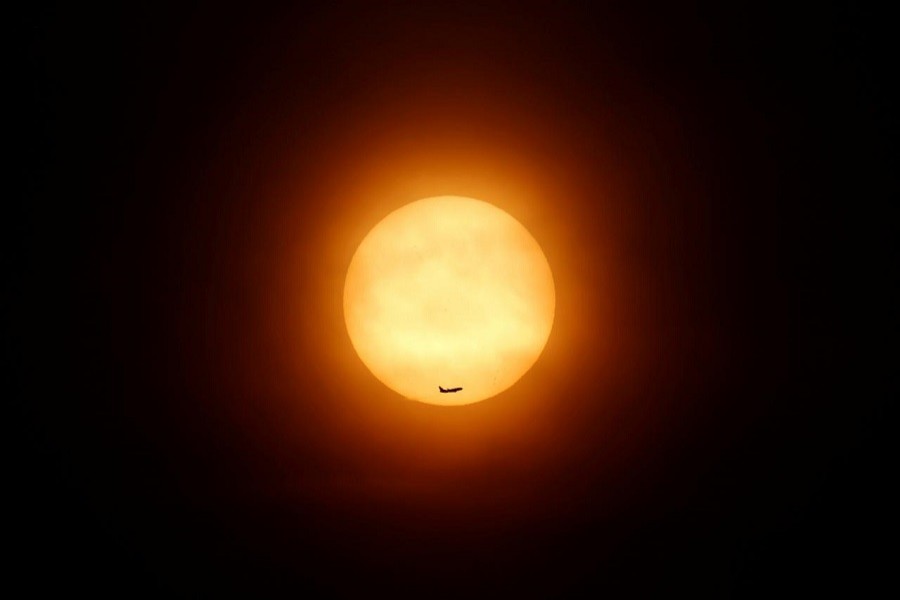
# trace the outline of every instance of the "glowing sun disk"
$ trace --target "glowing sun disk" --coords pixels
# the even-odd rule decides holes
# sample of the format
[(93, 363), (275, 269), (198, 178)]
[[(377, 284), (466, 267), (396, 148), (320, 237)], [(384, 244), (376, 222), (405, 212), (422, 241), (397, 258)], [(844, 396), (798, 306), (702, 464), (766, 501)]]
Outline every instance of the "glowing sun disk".
[[(527, 230), (510, 215), (487, 202), (456, 196), (426, 198), (402, 207), (381, 220), (361, 242), (347, 270), (343, 300), (345, 321), (352, 344), (362, 361), (380, 381), (405, 397), (432, 404), (461, 405), (481, 401), (508, 389), (528, 371), (542, 352), (552, 327), (555, 305), (555, 291), (551, 270), (540, 247)], [(442, 392), (439, 388), (463, 388), (455, 393)]]

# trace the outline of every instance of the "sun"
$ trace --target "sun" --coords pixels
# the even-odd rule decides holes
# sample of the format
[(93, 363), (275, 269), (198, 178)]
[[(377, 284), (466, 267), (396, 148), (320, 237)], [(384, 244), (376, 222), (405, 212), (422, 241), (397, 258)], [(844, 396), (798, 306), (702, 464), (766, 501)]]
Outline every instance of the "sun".
[(548, 339), (554, 319), (555, 289), (551, 269), (538, 243), (521, 223), (488, 202), (457, 196), (442, 196), (423, 199), (406, 205), (384, 217), (363, 239), (349, 265), (345, 281), (343, 303), (345, 320), (350, 339), (361, 360), (380, 381), (406, 398), (436, 405), (463, 405), (485, 400), (509, 388), (525, 374), (538, 359)]

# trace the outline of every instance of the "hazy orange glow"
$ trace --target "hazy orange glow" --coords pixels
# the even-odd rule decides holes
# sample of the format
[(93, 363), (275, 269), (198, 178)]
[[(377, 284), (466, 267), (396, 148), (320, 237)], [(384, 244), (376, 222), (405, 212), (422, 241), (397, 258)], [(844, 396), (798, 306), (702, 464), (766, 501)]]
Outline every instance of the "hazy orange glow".
[[(348, 269), (344, 291), (344, 316), (353, 346), (364, 363), (380, 381), (407, 398), (440, 405), (467, 405), (493, 396), (512, 386), (537, 361), (551, 331), (556, 297), (551, 271), (541, 248), (525, 228), (510, 215), (488, 203), (458, 195), (423, 199), (394, 211), (376, 225), (359, 246)], [(456, 393), (441, 393), (438, 386), (464, 388)]]
[[(271, 209), (256, 222), (253, 242), (267, 248), (246, 264), (250, 288), (264, 290), (258, 308), (260, 343), (274, 358), (271, 372), (226, 372), (236, 388), (266, 396), (286, 439), (302, 444), (314, 442), (306, 430), (312, 405), (323, 420), (315, 431), (339, 461), (378, 461), (411, 469), (480, 469), (500, 461), (508, 469), (513, 459), (534, 471), (571, 449), (559, 435), (571, 416), (572, 389), (589, 387), (611, 416), (626, 399), (642, 355), (634, 310), (639, 305), (626, 295), (634, 286), (621, 258), (623, 244), (632, 239), (628, 204), (616, 200), (632, 193), (633, 182), (597, 139), (590, 140), (604, 160), (589, 172), (604, 183), (599, 186), (570, 164), (571, 142), (560, 128), (550, 128), (517, 113), (520, 104), (453, 102), (451, 113), (431, 111), (429, 101), (411, 88), (403, 101), (388, 108), (375, 104), (359, 118), (330, 123), (328, 141), (316, 157), (300, 153), (289, 159), (271, 161), (272, 175), (256, 194), (273, 198)], [(347, 329), (342, 302), (348, 268), (362, 240), (382, 218), (407, 204), (442, 193), (482, 199), (513, 216), (537, 239), (551, 269), (556, 296), (552, 332), (539, 358), (514, 386), (489, 400), (448, 409), (423, 402), (398, 401), (397, 393), (377, 380), (358, 356)], [(594, 435), (601, 435), (613, 419), (592, 423)], [(485, 137), (476, 132), (500, 128), (504, 135)], [(246, 217), (235, 214), (234, 222), (246, 229)], [(313, 405), (297, 402), (300, 397), (317, 398)]]

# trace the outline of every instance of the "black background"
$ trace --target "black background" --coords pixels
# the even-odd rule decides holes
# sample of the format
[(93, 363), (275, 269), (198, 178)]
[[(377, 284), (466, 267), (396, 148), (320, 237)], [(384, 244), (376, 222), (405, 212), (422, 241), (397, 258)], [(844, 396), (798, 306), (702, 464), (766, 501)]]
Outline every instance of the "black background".
[[(875, 15), (848, 3), (789, 9), (734, 2), (667, 6), (410, 3), (358, 6), (200, 5), (44, 6), (21, 20), (24, 115), (21, 215), (14, 212), (7, 293), (22, 307), (8, 313), (18, 417), (5, 494), (15, 499), (11, 520), (14, 579), (33, 591), (83, 591), (120, 596), (420, 595), (568, 595), (573, 590), (634, 596), (681, 591), (716, 597), (872, 589), (889, 565), (876, 546), (885, 536), (884, 438), (875, 433), (886, 395), (880, 376), (888, 358), (875, 350), (893, 327), (877, 317), (895, 268), (882, 264), (893, 244), (882, 209), (892, 187), (886, 131), (893, 122), (882, 88), (888, 45)], [(632, 184), (618, 245), (621, 263), (655, 284), (630, 288), (637, 305), (631, 344), (650, 348), (611, 414), (586, 381), (570, 381), (554, 414), (566, 446), (530, 472), (508, 457), (458, 469), (405, 464), (401, 451), (330, 448), (328, 429), (343, 423), (315, 383), (295, 399), (303, 418), (292, 443), (275, 410), (254, 410), (248, 383), (228, 370), (283, 377), (252, 328), (253, 295), (233, 272), (279, 257), (241, 229), (266, 211), (258, 197), (288, 156), (310, 156), (304, 178), (341, 151), (334, 136), (346, 135), (346, 123), (375, 124), (409, 90), (422, 90), (419, 103), (474, 139), (503, 136), (505, 124), (452, 109), (454, 93), (468, 106), (508, 106), (515, 135), (558, 141), (584, 192), (612, 162)], [(582, 192), (579, 219), (600, 214)], [(699, 358), (680, 375), (685, 352), (698, 348)], [(579, 377), (591, 378), (591, 356), (580, 358)], [(305, 198), (303, 214), (326, 211)], [(613, 468), (597, 456), (618, 455)]]

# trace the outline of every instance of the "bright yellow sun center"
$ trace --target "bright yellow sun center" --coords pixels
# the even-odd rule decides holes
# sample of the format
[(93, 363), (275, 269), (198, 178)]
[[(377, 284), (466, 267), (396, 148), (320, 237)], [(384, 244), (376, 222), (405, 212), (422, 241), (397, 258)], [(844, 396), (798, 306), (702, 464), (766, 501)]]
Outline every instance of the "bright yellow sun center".
[(541, 354), (553, 325), (555, 292), (551, 270), (538, 243), (521, 224), (505, 212), (486, 202), (455, 195), (422, 199), (395, 210), (376, 225), (361, 242), (348, 269), (343, 296), (345, 322), (354, 348), (370, 371), (389, 388), (410, 399), (438, 405), (464, 405), (484, 400), (509, 388), (527, 372)]

